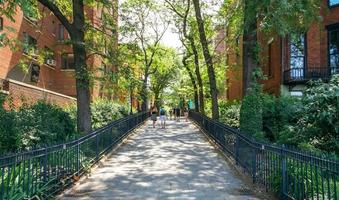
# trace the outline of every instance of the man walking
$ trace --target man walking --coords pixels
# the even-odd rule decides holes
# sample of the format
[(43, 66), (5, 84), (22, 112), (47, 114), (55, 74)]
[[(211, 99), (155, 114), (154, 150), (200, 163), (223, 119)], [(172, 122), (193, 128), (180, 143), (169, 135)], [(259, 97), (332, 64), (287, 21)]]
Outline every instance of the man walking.
[(161, 127), (162, 128), (164, 129), (166, 125), (166, 109), (165, 111), (164, 107), (161, 107), (160, 111), (160, 115)]

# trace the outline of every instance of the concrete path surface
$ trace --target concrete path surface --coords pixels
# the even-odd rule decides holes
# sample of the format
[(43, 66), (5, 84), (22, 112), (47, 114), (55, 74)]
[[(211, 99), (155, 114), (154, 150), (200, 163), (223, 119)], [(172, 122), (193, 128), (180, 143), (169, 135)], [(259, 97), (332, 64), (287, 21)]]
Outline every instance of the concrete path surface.
[(130, 137), (126, 143), (119, 148), (104, 162), (103, 166), (96, 168), (92, 173), (90, 177), (81, 179), (79, 183), (64, 193), (58, 198), (67, 200), (80, 199), (84, 200), (91, 199), (120, 199), (124, 200), (135, 199), (183, 199), (188, 200), (199, 199), (206, 200), (210, 199), (245, 200), (254, 200), (261, 199), (239, 179), (233, 172), (229, 165), (191, 122), (185, 122), (182, 120), (178, 122), (169, 121), (166, 129), (162, 129), (158, 126), (153, 129), (150, 121), (138, 129), (134, 135)]

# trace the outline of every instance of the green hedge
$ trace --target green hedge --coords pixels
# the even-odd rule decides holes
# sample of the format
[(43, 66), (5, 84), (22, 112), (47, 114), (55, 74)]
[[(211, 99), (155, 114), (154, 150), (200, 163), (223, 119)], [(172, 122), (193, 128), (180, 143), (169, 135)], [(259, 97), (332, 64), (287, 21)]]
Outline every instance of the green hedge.
[(258, 85), (248, 89), (247, 94), (243, 99), (240, 111), (240, 130), (246, 133), (259, 139), (263, 139), (263, 108), (261, 87)]
[[(68, 113), (58, 106), (39, 101), (36, 104), (22, 107), (18, 110), (6, 110), (1, 106), (0, 111), (0, 152), (15, 151), (15, 150), (32, 148), (40, 145), (44, 145), (61, 142), (72, 138), (76, 135), (75, 126), (75, 122), (71, 118)], [(5, 101), (2, 97), (1, 104)]]
[[(102, 127), (108, 124), (113, 121), (129, 115), (129, 109), (127, 105), (121, 104), (110, 100), (102, 99), (98, 99), (92, 103), (91, 106), (91, 113), (92, 127), (93, 129), (97, 129)], [(71, 105), (64, 109), (69, 113), (73, 120), (76, 120), (76, 105)]]
[(240, 102), (236, 101), (230, 101), (232, 102), (226, 101), (219, 101), (219, 102), (220, 122), (224, 123), (234, 128), (239, 128), (240, 126), (240, 109), (241, 105)]

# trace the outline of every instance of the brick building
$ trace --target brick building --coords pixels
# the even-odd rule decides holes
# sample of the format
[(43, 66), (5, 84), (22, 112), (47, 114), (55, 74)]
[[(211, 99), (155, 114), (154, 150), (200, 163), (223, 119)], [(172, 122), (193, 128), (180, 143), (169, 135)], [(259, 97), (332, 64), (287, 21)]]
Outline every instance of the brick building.
[[(308, 81), (321, 79), (327, 82), (333, 74), (339, 74), (339, 0), (322, 0), (323, 4), (320, 13), (323, 19), (319, 22), (315, 22), (304, 35), (290, 35), (285, 38), (278, 38), (267, 40), (258, 34), (258, 40), (262, 47), (260, 55), (261, 60), (260, 65), (265, 76), (267, 76), (267, 80), (262, 81), (264, 87), (264, 91), (268, 93), (278, 95), (280, 94), (298, 96), (302, 95)], [(241, 47), (239, 52), (230, 52), (227, 56), (229, 69), (226, 73), (226, 89), (225, 94), (226, 98), (231, 100), (242, 98), (242, 66), (242, 58), (238, 58), (242, 53)]]
[[(0, 48), (0, 90), (4, 91), (17, 99), (24, 97), (25, 99), (35, 101), (38, 99), (46, 99), (55, 103), (62, 104), (75, 101), (76, 92), (75, 77), (75, 70), (72, 48), (67, 42), (69, 35), (66, 30), (56, 17), (46, 8), (41, 5), (39, 6), (42, 16), (39, 20), (26, 14), (18, 8), (14, 16), (14, 22), (4, 16), (0, 16), (0, 34), (5, 33), (9, 39), (16, 39), (22, 42), (21, 48), (13, 50), (8, 45)], [(102, 18), (102, 9), (86, 9), (86, 17), (96, 26)], [(88, 60), (88, 68), (93, 69), (98, 68), (102, 62), (100, 57), (96, 56), (91, 56)], [(91, 89), (92, 98), (100, 97), (100, 85), (96, 82)], [(42, 61), (41, 58), (42, 54), (44, 55)]]

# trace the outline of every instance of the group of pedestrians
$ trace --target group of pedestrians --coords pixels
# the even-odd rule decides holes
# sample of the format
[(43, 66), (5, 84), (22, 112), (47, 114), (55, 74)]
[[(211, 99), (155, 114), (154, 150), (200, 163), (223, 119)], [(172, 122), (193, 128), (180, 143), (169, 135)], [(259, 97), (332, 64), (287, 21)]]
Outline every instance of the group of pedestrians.
[[(167, 113), (164, 107), (162, 106), (158, 112), (158, 110), (156, 106), (152, 106), (151, 111), (151, 119), (153, 123), (153, 128), (155, 128), (158, 116), (159, 114), (159, 116), (161, 127), (162, 128), (164, 129), (166, 126)], [(186, 107), (182, 109), (178, 108), (174, 108), (169, 110), (169, 120), (173, 120), (172, 119), (178, 122), (180, 122), (180, 118), (183, 112), (185, 119), (186, 123), (188, 120), (188, 110)]]

